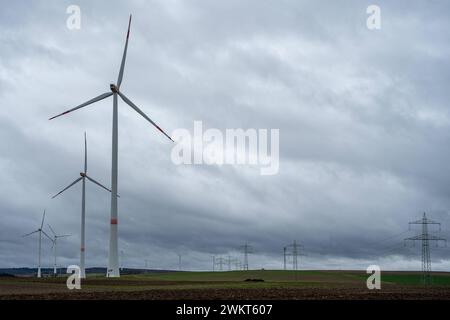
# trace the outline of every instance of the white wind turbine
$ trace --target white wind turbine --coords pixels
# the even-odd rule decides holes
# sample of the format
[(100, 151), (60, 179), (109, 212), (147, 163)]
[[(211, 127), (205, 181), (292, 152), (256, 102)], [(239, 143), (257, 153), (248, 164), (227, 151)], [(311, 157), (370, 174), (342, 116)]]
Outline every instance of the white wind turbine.
[(57, 276), (57, 240), (60, 238), (68, 237), (72, 235), (57, 235), (51, 226), (48, 223), (48, 226), (53, 235), (53, 239), (52, 240), (53, 244), (52, 247), (54, 254), (54, 276)]
[(36, 230), (27, 234), (23, 235), (23, 237), (26, 237), (35, 233), (39, 233), (38, 250), (38, 270), (37, 277), (40, 278), (41, 278), (41, 250), (42, 234), (43, 234), (49, 239), (52, 241), (53, 241), (51, 237), (43, 230), (43, 228), (45, 217), (45, 213), (46, 211), (44, 210), (40, 227)]
[(112, 191), (106, 187), (98, 182), (87, 175), (87, 145), (86, 132), (84, 136), (85, 140), (85, 147), (84, 172), (80, 172), (80, 177), (78, 178), (68, 186), (52, 197), (52, 199), (56, 197), (65, 191), (79, 182), (82, 181), (82, 193), (81, 216), (81, 234), (80, 239), (81, 237), (80, 254), (80, 278), (86, 278), (85, 271), (85, 213), (86, 203), (85, 198), (86, 190), (85, 185), (86, 179), (106, 190), (110, 192)]
[(78, 106), (64, 112), (49, 119), (50, 120), (87, 106), (91, 104), (104, 99), (113, 95), (113, 109), (112, 132), (112, 158), (111, 181), (111, 206), (110, 229), (109, 259), (107, 273), (107, 277), (120, 277), (118, 250), (118, 208), (117, 203), (118, 181), (118, 105), (117, 96), (120, 96), (122, 100), (126, 103), (155, 127), (168, 138), (173, 141), (169, 135), (168, 135), (139, 108), (120, 91), (120, 86), (122, 82), (130, 31), (131, 19), (131, 15), (130, 15), (127, 35), (119, 73), (118, 77), (117, 84), (110, 84), (110, 88), (111, 92), (106, 92)]

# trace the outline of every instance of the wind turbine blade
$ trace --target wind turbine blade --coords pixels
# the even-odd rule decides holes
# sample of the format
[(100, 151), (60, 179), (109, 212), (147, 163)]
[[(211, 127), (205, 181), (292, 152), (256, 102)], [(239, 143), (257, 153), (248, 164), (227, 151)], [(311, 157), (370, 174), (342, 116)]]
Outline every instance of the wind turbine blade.
[(45, 218), (46, 210), (44, 210), (42, 220), (40, 229), (44, 228), (43, 227), (44, 222)]
[(35, 230), (35, 231), (29, 233), (22, 236), (22, 237), (26, 237), (35, 233), (39, 232), (39, 230)]
[(117, 84), (117, 88), (120, 89), (120, 86), (122, 81), (124, 69), (126, 58), (128, 43), (130, 31), (130, 28), (132, 16), (130, 13), (128, 29), (127, 34), (126, 41), (125, 45), (122, 59), (119, 74)]
[(68, 186), (52, 197), (52, 199), (56, 197), (74, 185), (81, 180), (82, 180), (82, 177), (81, 177), (77, 179)]
[(55, 236), (58, 238), (69, 237), (73, 235), (57, 235), (59, 236)]
[(84, 173), (87, 173), (87, 141), (86, 132), (84, 133), (85, 145), (85, 158), (84, 169)]
[(51, 120), (60, 116), (67, 114), (71, 112), (79, 109), (89, 105), (93, 103), (104, 99), (112, 95), (114, 93), (110, 92), (109, 92), (102, 94), (82, 104), (78, 106), (50, 118), (48, 119)]
[(130, 106), (137, 112), (154, 126), (169, 139), (173, 142), (172, 138), (167, 134), (154, 122), (142, 111), (121, 92), (118, 92), (119, 95), (123, 100), (125, 102)]
[(49, 240), (53, 242), (54, 240), (43, 230), (40, 231), (49, 239)]
[[(86, 178), (95, 184), (99, 186), (107, 191), (111, 192), (111, 190), (95, 180), (86, 175)], [(120, 197), (119, 194), (118, 197)]]
[(47, 224), (50, 230), (53, 234), (55, 237), (56, 235), (56, 234), (53, 229), (49, 224)]

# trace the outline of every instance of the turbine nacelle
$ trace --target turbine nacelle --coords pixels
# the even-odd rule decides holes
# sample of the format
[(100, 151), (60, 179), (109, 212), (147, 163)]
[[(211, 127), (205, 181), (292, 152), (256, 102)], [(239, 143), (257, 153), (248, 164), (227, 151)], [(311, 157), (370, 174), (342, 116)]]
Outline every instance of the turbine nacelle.
[(80, 176), (82, 177), (86, 177), (86, 173), (82, 172), (80, 172)]
[(119, 91), (118, 87), (114, 84), (110, 84), (110, 88), (113, 93), (118, 93)]

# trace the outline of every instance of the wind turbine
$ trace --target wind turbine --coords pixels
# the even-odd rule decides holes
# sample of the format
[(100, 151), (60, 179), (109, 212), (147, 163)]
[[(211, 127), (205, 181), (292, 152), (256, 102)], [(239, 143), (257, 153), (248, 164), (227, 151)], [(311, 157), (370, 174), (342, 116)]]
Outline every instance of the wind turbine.
[(84, 103), (55, 116), (49, 119), (50, 120), (87, 106), (91, 104), (104, 99), (113, 95), (113, 109), (112, 132), (112, 149), (111, 184), (111, 206), (110, 229), (109, 258), (107, 273), (107, 277), (120, 277), (118, 250), (118, 208), (117, 203), (118, 181), (118, 103), (117, 95), (127, 104), (139, 114), (159, 130), (163, 134), (173, 142), (172, 138), (167, 134), (140, 109), (120, 91), (124, 71), (132, 16), (130, 15), (125, 45), (119, 73), (118, 77), (117, 84), (110, 84), (110, 91), (102, 94)]
[(86, 132), (84, 135), (85, 143), (84, 172), (80, 172), (80, 177), (78, 178), (68, 186), (52, 197), (52, 199), (56, 197), (65, 191), (79, 182), (82, 181), (82, 195), (81, 218), (81, 235), (80, 256), (80, 278), (86, 278), (85, 271), (85, 209), (86, 205), (85, 196), (86, 190), (85, 185), (86, 179), (93, 183), (110, 192), (112, 191), (106, 187), (87, 175), (87, 145)]
[(57, 235), (51, 226), (48, 223), (48, 226), (53, 235), (52, 243), (53, 242), (52, 248), (54, 252), (54, 275), (57, 276), (57, 251), (56, 253), (57, 247), (57, 240), (60, 238), (68, 237), (72, 235)]
[(31, 235), (35, 233), (39, 233), (39, 239), (38, 244), (39, 242), (38, 249), (38, 272), (37, 277), (40, 278), (41, 278), (41, 248), (42, 234), (43, 234), (49, 239), (52, 241), (54, 240), (43, 230), (44, 221), (45, 219), (45, 215), (46, 211), (44, 210), (40, 227), (36, 230), (27, 234), (23, 235), (23, 237), (26, 237)]

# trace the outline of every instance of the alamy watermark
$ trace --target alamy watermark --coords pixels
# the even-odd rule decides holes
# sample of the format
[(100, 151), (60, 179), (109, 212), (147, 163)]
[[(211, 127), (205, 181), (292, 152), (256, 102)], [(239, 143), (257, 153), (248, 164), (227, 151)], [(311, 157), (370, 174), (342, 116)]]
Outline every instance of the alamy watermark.
[(369, 5), (366, 10), (366, 13), (369, 14), (369, 15), (366, 21), (366, 25), (369, 30), (377, 30), (381, 29), (381, 10), (379, 6), (375, 5)]
[(66, 12), (66, 13), (70, 15), (67, 19), (66, 21), (66, 25), (69, 30), (79, 30), (81, 27), (81, 10), (79, 6), (77, 5), (71, 5), (67, 7)]
[(194, 121), (193, 133), (186, 129), (178, 129), (173, 131), (172, 137), (176, 143), (172, 150), (171, 155), (172, 162), (177, 165), (185, 164), (228, 165), (242, 165), (259, 166), (261, 175), (273, 175), (278, 173), (279, 169), (279, 129), (226, 129), (224, 133), (218, 129), (212, 128), (203, 131), (203, 125), (202, 121)]
[(69, 290), (77, 289), (77, 290), (81, 289), (81, 271), (79, 266), (75, 265), (69, 265), (67, 269), (67, 273), (70, 274), (66, 282), (66, 285)]
[(366, 284), (368, 289), (371, 290), (377, 289), (377, 290), (381, 289), (381, 268), (377, 265), (371, 265), (367, 268), (366, 273), (371, 275), (367, 278)]

